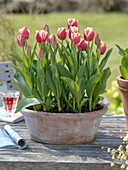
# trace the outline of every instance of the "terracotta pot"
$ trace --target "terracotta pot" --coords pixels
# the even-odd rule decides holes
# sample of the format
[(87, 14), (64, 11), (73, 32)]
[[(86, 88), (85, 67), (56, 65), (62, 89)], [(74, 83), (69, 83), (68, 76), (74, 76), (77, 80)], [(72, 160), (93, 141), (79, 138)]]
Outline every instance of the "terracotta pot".
[(35, 111), (24, 109), (22, 112), (24, 116), (28, 129), (29, 130), (31, 139), (35, 140), (35, 141), (43, 143), (58, 144), (79, 144), (92, 142), (95, 139), (96, 135), (102, 116), (107, 110), (107, 106), (103, 104), (103, 109), (97, 111), (85, 113), (52, 113)]
[(118, 76), (117, 79), (118, 87), (121, 93), (122, 101), (124, 109), (126, 119), (127, 129), (128, 127), (128, 80), (124, 80), (121, 76)]

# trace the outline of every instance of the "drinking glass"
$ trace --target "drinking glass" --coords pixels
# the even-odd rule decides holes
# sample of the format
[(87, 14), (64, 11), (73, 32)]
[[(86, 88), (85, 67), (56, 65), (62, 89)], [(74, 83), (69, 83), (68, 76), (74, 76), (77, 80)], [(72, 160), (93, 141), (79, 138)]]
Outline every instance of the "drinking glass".
[(0, 94), (2, 98), (4, 108), (6, 112), (9, 117), (13, 115), (16, 109), (17, 103), (20, 95), (20, 91), (16, 90), (3, 90), (5, 91), (0, 91)]

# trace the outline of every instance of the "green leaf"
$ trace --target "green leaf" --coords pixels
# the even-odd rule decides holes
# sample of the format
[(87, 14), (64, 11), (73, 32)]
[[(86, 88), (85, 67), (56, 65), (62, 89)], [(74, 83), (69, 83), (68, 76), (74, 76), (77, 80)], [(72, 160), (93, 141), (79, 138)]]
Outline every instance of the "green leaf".
[(76, 77), (78, 77), (78, 81), (81, 81), (82, 78), (85, 70), (85, 66), (86, 65), (82, 64), (79, 69), (77, 73)]
[(120, 55), (125, 56), (126, 53), (124, 49), (119, 46), (120, 45), (115, 44), (117, 47), (119, 51), (118, 51)]
[(86, 80), (82, 78), (82, 80), (80, 82), (80, 86), (82, 97), (84, 95), (86, 87), (87, 81)]
[(81, 108), (84, 104), (85, 106), (85, 104), (88, 100), (88, 98), (83, 98), (84, 99), (80, 102), (80, 106)]
[(32, 94), (33, 96), (42, 100), (42, 97), (39, 92), (36, 88), (33, 88), (32, 90)]
[(33, 50), (31, 57), (31, 60), (32, 62), (36, 53), (37, 43), (38, 45), (37, 41), (36, 43)]
[(69, 49), (63, 46), (64, 54), (65, 52), (68, 57), (71, 56), (71, 51), (69, 51)]
[(23, 59), (13, 48), (13, 52), (14, 53), (10, 54), (14, 59), (20, 63), (24, 60)]
[(22, 74), (18, 72), (18, 74), (17, 72), (14, 76), (14, 79), (16, 83), (19, 87), (22, 92), (23, 92), (24, 96), (26, 96), (26, 97), (31, 95), (31, 91), (29, 87), (25, 81), (22, 75), (20, 75)]
[(62, 80), (67, 84), (71, 91), (77, 101), (80, 101), (81, 97), (81, 91), (79, 85), (73, 80), (67, 77), (61, 77)]
[(107, 62), (109, 57), (111, 54), (113, 49), (112, 48), (108, 50), (105, 56), (102, 60), (99, 67), (100, 67), (100, 70), (104, 70), (103, 69)]
[(128, 80), (128, 71), (125, 67), (125, 66), (122, 65), (118, 68), (120, 68), (120, 70), (122, 77), (126, 80)]
[(111, 71), (109, 67), (107, 68), (104, 70), (103, 69), (103, 73), (101, 79), (101, 83), (105, 84), (104, 83), (106, 84), (107, 80), (111, 74)]
[(22, 76), (26, 82), (27, 86), (28, 85), (31, 90), (32, 88), (32, 83), (29, 76), (22, 70), (21, 69), (20, 67), (13, 65), (13, 66)]
[(46, 110), (49, 111), (50, 111), (51, 107), (52, 107), (51, 102), (52, 101), (50, 97), (49, 96), (46, 100)]
[(54, 72), (53, 76), (53, 80), (56, 88), (57, 96), (56, 95), (57, 99), (61, 99), (60, 98), (62, 91), (61, 85), (60, 78), (59, 74), (56, 68), (53, 68), (53, 72)]
[(73, 107), (68, 101), (67, 105), (71, 108), (72, 112), (77, 113), (78, 111), (74, 108)]
[(13, 58), (14, 59), (20, 63), (23, 62), (22, 58), (19, 56), (15, 54), (10, 54)]
[(96, 85), (100, 79), (101, 75), (97, 74), (93, 75), (88, 81), (86, 87), (86, 91), (89, 98), (92, 97), (93, 92)]
[(55, 84), (52, 78), (53, 77), (53, 73), (51, 68), (52, 67), (48, 66), (46, 68), (46, 80), (50, 88), (56, 97), (57, 95), (57, 93)]
[(35, 85), (37, 85), (36, 89), (39, 93), (41, 97), (42, 95), (42, 83), (38, 77), (36, 80), (37, 84)]
[(67, 69), (67, 68), (60, 64), (57, 64), (57, 68), (59, 73), (61, 76), (71, 78), (71, 74)]
[(124, 56), (123, 57), (121, 61), (121, 63), (127, 70), (128, 66), (128, 57)]
[(96, 101), (98, 96), (104, 92), (105, 92), (105, 91), (107, 80), (111, 73), (110, 68), (108, 68), (103, 71), (103, 72), (100, 80), (95, 87), (93, 94), (93, 98), (94, 102)]
[(128, 53), (128, 48), (126, 48), (125, 51), (126, 52)]
[(24, 98), (18, 105), (16, 109), (16, 112), (14, 113), (16, 113), (27, 107), (36, 105), (44, 103), (43, 101), (37, 98), (29, 97), (28, 98)]
[(95, 87), (99, 81), (101, 77), (101, 74), (96, 74), (98, 73), (95, 74), (91, 77), (87, 83), (86, 87), (86, 91), (89, 103), (89, 111), (90, 111), (94, 110), (93, 103), (93, 97), (92, 99)]

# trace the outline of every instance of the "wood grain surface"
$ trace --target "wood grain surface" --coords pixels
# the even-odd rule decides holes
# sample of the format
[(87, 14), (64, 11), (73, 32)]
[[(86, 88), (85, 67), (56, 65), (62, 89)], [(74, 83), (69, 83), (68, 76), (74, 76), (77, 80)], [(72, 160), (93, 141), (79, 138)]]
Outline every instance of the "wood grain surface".
[[(113, 167), (110, 166), (111, 160), (111, 155), (106, 150), (106, 148), (101, 148), (102, 146), (106, 147), (117, 148), (119, 144), (121, 144), (123, 140), (119, 136), (123, 136), (127, 133), (126, 128), (125, 119), (123, 115), (118, 116), (109, 114), (107, 114), (102, 118), (96, 139), (92, 143), (76, 145), (57, 145), (43, 144), (35, 142), (30, 139), (28, 131), (24, 121), (22, 121), (16, 124), (11, 124), (12, 127), (24, 138), (28, 141), (28, 146), (25, 150), (5, 151), (0, 151), (0, 170), (119, 170), (120, 165), (118, 164)], [(0, 122), (0, 127), (3, 127), (5, 123)]]

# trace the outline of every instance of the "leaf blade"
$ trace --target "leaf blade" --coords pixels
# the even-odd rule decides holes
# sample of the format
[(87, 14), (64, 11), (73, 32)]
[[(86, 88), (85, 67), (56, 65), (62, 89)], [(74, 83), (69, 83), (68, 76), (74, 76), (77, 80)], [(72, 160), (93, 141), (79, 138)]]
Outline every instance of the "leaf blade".
[(43, 101), (37, 98), (31, 97), (26, 97), (28, 98), (24, 98), (18, 105), (15, 112), (16, 113), (27, 107), (35, 105), (45, 103)]

